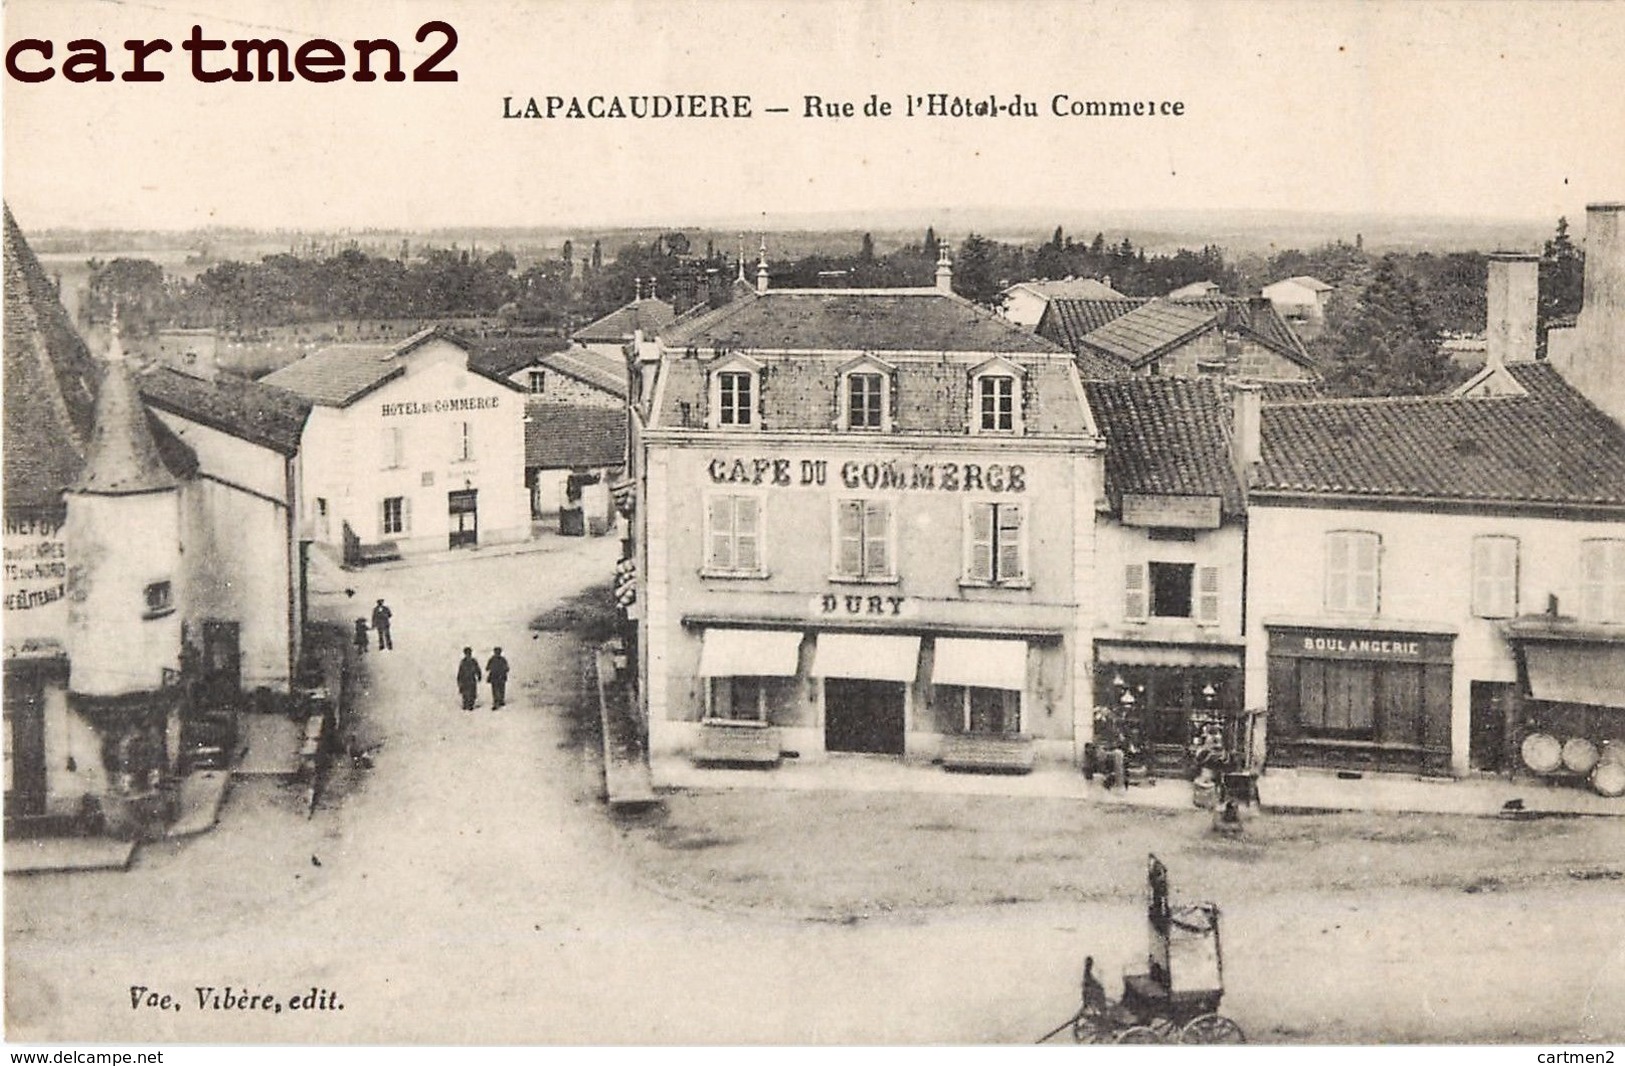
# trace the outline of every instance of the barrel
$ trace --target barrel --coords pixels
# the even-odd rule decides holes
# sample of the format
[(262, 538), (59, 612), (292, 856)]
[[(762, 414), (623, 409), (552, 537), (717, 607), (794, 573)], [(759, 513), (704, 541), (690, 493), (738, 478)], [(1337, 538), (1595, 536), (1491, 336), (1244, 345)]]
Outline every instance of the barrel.
[(1588, 774), (1599, 762), (1599, 752), (1597, 746), (1584, 737), (1576, 737), (1568, 740), (1562, 745), (1561, 756), (1563, 766), (1570, 771), (1579, 774)]
[(1595, 792), (1603, 796), (1613, 798), (1625, 796), (1625, 762), (1608, 759), (1597, 763), (1590, 776), (1590, 782)]
[(1521, 755), (1526, 766), (1535, 773), (1546, 774), (1554, 772), (1562, 766), (1562, 745), (1554, 736), (1542, 733), (1532, 733), (1525, 738), (1521, 746)]

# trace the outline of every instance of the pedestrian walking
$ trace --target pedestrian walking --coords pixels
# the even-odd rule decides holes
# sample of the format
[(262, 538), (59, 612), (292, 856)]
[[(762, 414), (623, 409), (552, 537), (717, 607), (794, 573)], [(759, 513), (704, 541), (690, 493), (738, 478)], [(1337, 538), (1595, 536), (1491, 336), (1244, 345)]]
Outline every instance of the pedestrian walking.
[(487, 662), (485, 668), (486, 677), (492, 689), (493, 711), (505, 706), (506, 685), (509, 673), (509, 664), (502, 654), (502, 647), (496, 647)]
[(367, 652), (369, 644), (368, 626), (366, 618), (355, 618), (354, 623), (354, 645), (358, 655), (363, 655)]
[(377, 633), (379, 650), (392, 650), (391, 623), (392, 612), (383, 599), (379, 598), (372, 612), (372, 627)]
[(470, 647), (464, 647), (463, 657), (459, 664), (457, 681), (465, 711), (472, 711), (475, 706), (479, 682), (482, 676), (480, 667)]

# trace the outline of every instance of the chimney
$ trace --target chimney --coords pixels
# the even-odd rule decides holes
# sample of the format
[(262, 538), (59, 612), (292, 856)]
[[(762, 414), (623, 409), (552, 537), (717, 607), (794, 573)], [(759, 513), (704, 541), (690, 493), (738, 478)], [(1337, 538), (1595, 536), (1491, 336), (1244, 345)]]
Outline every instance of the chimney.
[(761, 239), (756, 279), (756, 294), (764, 294), (768, 291), (769, 279), (769, 271), (766, 256), (765, 233)]
[(947, 240), (941, 240), (939, 244), (939, 257), (937, 265), (935, 286), (937, 293), (952, 294), (952, 267), (949, 250), (949, 246)]
[(1232, 402), (1232, 424), (1231, 443), (1233, 464), (1244, 493), (1250, 483), (1252, 471), (1262, 459), (1261, 439), (1262, 389), (1259, 384), (1247, 382), (1233, 382), (1229, 384)]
[(1585, 253), (1583, 305), (1575, 328), (1576, 340), (1559, 351), (1551, 349), (1552, 364), (1581, 394), (1619, 423), (1625, 426), (1625, 369), (1619, 365), (1620, 352), (1625, 351), (1625, 242), (1620, 231), (1625, 202), (1588, 204), (1584, 239)]
[(1486, 366), (1499, 367), (1507, 363), (1532, 361), (1535, 357), (1538, 296), (1538, 255), (1497, 251), (1490, 256), (1488, 265), (1486, 335)]

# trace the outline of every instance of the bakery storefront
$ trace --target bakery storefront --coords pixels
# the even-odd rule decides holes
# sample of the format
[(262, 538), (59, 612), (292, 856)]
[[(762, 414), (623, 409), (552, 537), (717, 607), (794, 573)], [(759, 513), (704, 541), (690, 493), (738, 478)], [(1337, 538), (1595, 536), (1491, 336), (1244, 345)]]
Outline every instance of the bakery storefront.
[(1265, 624), (1268, 635), (1268, 763), (1273, 766), (1319, 767), (1350, 771), (1391, 771), (1446, 776), (1450, 772), (1454, 632), (1413, 632)]

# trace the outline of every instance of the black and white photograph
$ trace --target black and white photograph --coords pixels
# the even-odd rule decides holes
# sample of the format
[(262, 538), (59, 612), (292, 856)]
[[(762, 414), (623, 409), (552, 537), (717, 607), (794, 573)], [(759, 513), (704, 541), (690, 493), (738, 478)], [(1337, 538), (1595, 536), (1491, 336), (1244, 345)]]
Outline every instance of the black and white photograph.
[(329, 1062), (422, 1049), (669, 1047), (1471, 1046), (1519, 1063), (1609, 1063), (1625, 1043), (1625, 4), (1568, 2), (888, 0), (5, 0), (0, 107), (4, 211), (4, 1040), (13, 1061), (153, 1063), (272, 1047)]

